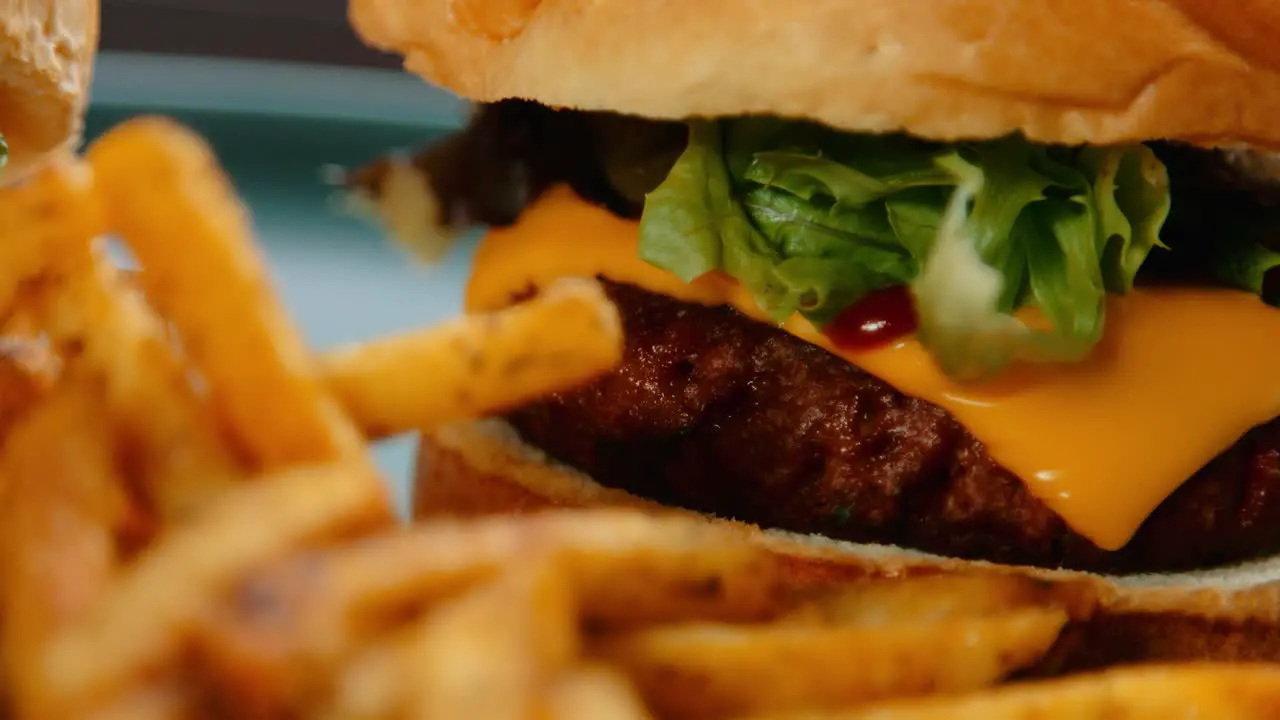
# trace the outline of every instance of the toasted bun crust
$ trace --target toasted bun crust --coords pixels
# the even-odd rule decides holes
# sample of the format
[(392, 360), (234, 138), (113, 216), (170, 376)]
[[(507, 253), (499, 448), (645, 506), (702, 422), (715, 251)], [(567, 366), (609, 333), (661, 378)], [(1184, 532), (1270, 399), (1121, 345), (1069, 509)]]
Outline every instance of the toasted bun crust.
[[(889, 546), (863, 545), (770, 530), (732, 521), (707, 518), (737, 529), (744, 537), (776, 553), (796, 584), (963, 570), (1017, 573), (1082, 587), (1095, 599), (1098, 615), (1073, 628), (1054, 663), (1077, 669), (1127, 660), (1175, 660), (1203, 658), (1235, 660), (1280, 659), (1280, 558), (1252, 562), (1228, 568), (1176, 574), (1117, 577), (1077, 572), (1014, 567), (952, 559)], [(446, 427), (425, 434), (421, 439), (413, 510), (417, 518), (529, 512), (545, 509), (602, 506), (659, 508), (655, 503), (599, 484), (579, 472), (549, 460), (544, 454), (521, 441), (511, 427), (495, 420)]]
[(99, 0), (0, 0), (0, 130), (10, 147), (10, 160), (2, 175), (6, 182), (20, 177), (50, 154), (75, 145), (80, 140), (99, 34)]
[(1166, 138), (1209, 144), (1243, 143), (1280, 148), (1280, 6), (1270, 0), (1237, 0), (1226, 10), (1215, 0), (804, 0), (391, 0), (350, 0), (350, 20), (367, 44), (404, 55), (407, 69), (477, 102), (519, 97), (558, 106), (670, 118), (764, 113), (814, 119), (852, 131), (904, 131), (932, 138), (992, 137), (1020, 130), (1035, 141), (1096, 144)]

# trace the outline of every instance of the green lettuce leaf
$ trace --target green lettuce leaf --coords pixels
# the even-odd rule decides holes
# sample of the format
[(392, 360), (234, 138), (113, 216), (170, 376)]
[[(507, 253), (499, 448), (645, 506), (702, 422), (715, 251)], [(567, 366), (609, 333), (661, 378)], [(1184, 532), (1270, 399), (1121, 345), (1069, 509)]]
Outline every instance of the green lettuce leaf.
[[(1004, 140), (983, 145), (977, 152), (978, 161), (965, 174), (974, 203), (968, 211), (954, 197), (948, 214), (965, 218), (938, 235), (926, 271), (912, 284), (920, 323), (919, 336), (949, 374), (965, 378), (986, 377), (1016, 360), (1036, 362), (1071, 362), (1086, 357), (1103, 335), (1106, 293), (1125, 293), (1132, 288), (1133, 278), (1149, 252), (1159, 244), (1158, 234), (1170, 208), (1167, 176), (1162, 165), (1145, 145), (1065, 151)], [(1012, 316), (1009, 311), (1026, 306), (1038, 307), (1051, 327), (1031, 329)], [(1001, 282), (966, 281), (965, 276), (977, 274), (973, 261), (1002, 274)]]
[(730, 236), (740, 216), (727, 223), (722, 214), (742, 216), (741, 208), (732, 196), (720, 149), (718, 128), (710, 123), (691, 126), (688, 145), (659, 186), (646, 196), (645, 210), (640, 223), (641, 244), (640, 255), (645, 261), (668, 270), (687, 282), (721, 266), (723, 247), (728, 244), (738, 244), (746, 239)]
[[(1035, 145), (1017, 137), (966, 144), (929, 143), (904, 136), (857, 135), (771, 118), (691, 123), (688, 146), (663, 183), (647, 196), (641, 226), (641, 257), (688, 280), (710, 271), (723, 271), (740, 281), (769, 315), (779, 321), (799, 312), (821, 328), (868, 293), (887, 286), (911, 284), (917, 307), (921, 339), (949, 373), (969, 377), (996, 372), (1013, 360), (1072, 361), (1086, 355), (1102, 335), (1106, 292), (1127, 293), (1140, 266), (1155, 246), (1170, 205), (1165, 168), (1145, 145), (1078, 149)], [(1023, 306), (1039, 307), (1050, 327), (1030, 330), (1011, 314)]]
[(1269, 305), (1280, 306), (1280, 287), (1266, 282), (1271, 271), (1280, 268), (1280, 251), (1274, 250), (1276, 241), (1280, 239), (1280, 213), (1273, 212), (1249, 216), (1240, 216), (1218, 219), (1219, 227), (1208, 253), (1207, 262), (1210, 271), (1217, 280), (1227, 286), (1259, 294)]

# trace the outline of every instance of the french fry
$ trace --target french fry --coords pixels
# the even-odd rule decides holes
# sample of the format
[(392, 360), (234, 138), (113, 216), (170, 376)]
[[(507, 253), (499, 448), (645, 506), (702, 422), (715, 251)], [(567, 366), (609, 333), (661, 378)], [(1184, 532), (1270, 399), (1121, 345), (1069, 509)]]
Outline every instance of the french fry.
[(401, 642), (408, 716), (418, 718), (478, 717), (516, 720), (534, 715), (549, 681), (568, 667), (579, 651), (578, 618), (569, 579), (554, 562), (542, 562), (515, 570), (499, 581), (437, 610), (410, 630)]
[(604, 665), (585, 663), (568, 672), (552, 685), (547, 695), (547, 717), (551, 720), (650, 720), (652, 716), (626, 677), (614, 669)]
[(9, 308), (9, 312), (0, 323), (0, 336), (7, 340), (36, 340), (41, 338), (45, 331), (40, 320), (33, 311), (30, 300), (36, 289), (42, 282), (42, 278), (38, 276), (30, 279), (22, 285), (14, 304)]
[(69, 156), (65, 161), (60, 161), (18, 185), (0, 188), (0, 316), (9, 316), (26, 283), (36, 277), (45, 269), (48, 257), (47, 246), (51, 237), (96, 237), (105, 230), (103, 213), (94, 191), (92, 174)]
[(172, 523), (197, 511), (234, 484), (242, 472), (190, 382), (190, 371), (179, 360), (164, 323), (146, 305), (143, 299), (90, 243), (89, 238), (59, 237), (50, 245), (57, 282), (50, 282), (41, 300), (45, 322), (54, 343), (76, 348), (77, 361), (90, 372), (105, 379), (109, 412), (120, 433), (137, 449), (129, 454), (138, 461), (137, 472), (161, 519)]
[(63, 629), (36, 661), (39, 673), (36, 699), (44, 717), (69, 717), (121, 693), (131, 681), (173, 659), (199, 616), (240, 576), (252, 568), (322, 537), (340, 537), (355, 530), (382, 524), (386, 519), (386, 489), (367, 467), (358, 462), (299, 468), (241, 487), (149, 549), (116, 582), (89, 615)]
[(883, 626), (898, 623), (924, 624), (959, 618), (988, 617), (1026, 608), (1062, 607), (1073, 618), (1086, 617), (1092, 609), (1094, 597), (1088, 584), (1074, 585), (1065, 581), (1052, 583), (1012, 574), (975, 573), (962, 575), (950, 574), (905, 579), (892, 582), (866, 582), (819, 589), (800, 601), (784, 616), (783, 621), (862, 626)]
[(958, 692), (987, 686), (1045, 654), (1068, 619), (1060, 609), (1018, 610), (997, 618), (959, 619), (932, 624), (871, 627), (780, 624), (745, 627), (721, 625), (664, 626), (600, 640), (590, 652), (627, 670), (650, 705), (665, 718), (718, 718), (795, 708), (833, 708), (887, 698), (935, 692)]
[(199, 703), (197, 694), (177, 681), (169, 680), (156, 682), (129, 691), (117, 699), (92, 710), (83, 720), (184, 720), (190, 718), (204, 717), (203, 713), (198, 712)]
[(48, 395), (53, 388), (60, 368), (59, 360), (46, 345), (36, 340), (20, 337), (0, 336), (0, 439), (7, 437), (12, 427)]
[(388, 543), (399, 543), (396, 537), (365, 540), (340, 551), (308, 553), (252, 573), (231, 593), (231, 601), (209, 613), (195, 632), (196, 656), (210, 682), (237, 701), (237, 712), (243, 718), (276, 718), (300, 712), (300, 708), (321, 692), (346, 658), (416, 609), (495, 575), (500, 561), (472, 563), (472, 556), (450, 554), (450, 548), (461, 548), (467, 538), (459, 534), (456, 545), (447, 541), (440, 546), (441, 557), (422, 555), (421, 562), (435, 558), (439, 567), (403, 579), (391, 566), (405, 557), (381, 552)]
[(658, 517), (629, 512), (597, 511), (589, 513), (550, 513), (517, 519), (499, 518), (463, 523), (441, 522), (296, 558), (252, 574), (240, 587), (235, 597), (252, 599), (231, 603), (206, 621), (197, 634), (200, 654), (230, 695), (252, 697), (267, 716), (294, 707), (339, 666), (342, 658), (404, 617), (404, 613), (530, 558), (554, 552), (577, 592), (584, 617), (596, 623), (640, 624), (671, 619), (747, 620), (765, 617), (779, 609), (781, 577), (768, 554), (709, 523), (684, 517)]
[(902, 701), (829, 713), (792, 713), (763, 716), (779, 720), (1003, 720), (1074, 720), (1078, 718), (1104, 718), (1108, 720), (1161, 720), (1211, 718), (1215, 720), (1263, 720), (1280, 716), (1280, 665), (1188, 664), (1177, 666), (1153, 666), (1115, 669), (1099, 674), (1009, 686), (962, 697), (946, 697)]
[[(114, 426), (132, 441), (146, 446), (145, 451), (131, 454), (157, 466), (141, 468), (144, 483), (167, 519), (181, 516), (227, 486), (225, 482), (211, 482), (208, 486), (192, 487), (196, 479), (223, 480), (232, 473), (228, 457), (207, 417), (203, 417), (185, 371), (173, 356), (162, 325), (95, 248), (95, 235), (103, 229), (102, 213), (95, 190), (93, 176), (87, 166), (68, 162), (47, 169), (19, 191), (0, 192), (0, 208), (24, 201), (29, 194), (37, 194), (48, 210), (26, 220), (23, 237), (11, 238), (14, 243), (37, 241), (43, 259), (40, 278), (16, 299), (25, 301), (23, 322), (36, 322), (57, 346), (72, 350), (86, 372), (105, 379), (109, 412)], [(84, 214), (86, 222), (68, 222), (62, 218)]]
[(622, 358), (622, 330), (617, 312), (596, 282), (568, 279), (550, 287), (544, 294), (514, 307), (488, 314), (466, 316), (432, 329), (337, 349), (321, 356), (321, 371), (327, 384), (368, 437), (377, 438), (491, 414), (551, 392), (567, 389), (613, 367)]
[(122, 479), (117, 475), (110, 433), (103, 413), (101, 399), (88, 384), (63, 384), (19, 425), (5, 443), (0, 465), (0, 611), (3, 622), (0, 637), (4, 676), (8, 679), (15, 704), (23, 708), (26, 690), (32, 686), (32, 659), (59, 628), (85, 614), (105, 591), (119, 561), (116, 534), (126, 529), (135, 517)]
[(618, 627), (688, 620), (750, 621), (768, 618), (780, 608), (784, 579), (773, 556), (743, 542), (736, 533), (688, 516), (659, 516), (637, 513), (603, 511), (592, 515), (568, 513), (548, 514), (534, 525), (534, 532), (546, 532), (547, 542), (557, 548), (579, 594), (584, 621)]
[(212, 400), (238, 445), (261, 471), (347, 458), (367, 458), (363, 438), (320, 382), (314, 362), (298, 330), (291, 324), (270, 282), (263, 260), (252, 241), (250, 218), (203, 140), (177, 124), (161, 119), (147, 118), (122, 123), (92, 145), (87, 156), (98, 176), (112, 227), (120, 232), (141, 265), (139, 277), (149, 299), (176, 327), (186, 352), (209, 383)]
[(555, 564), (534, 558), (529, 565), (438, 607), (397, 635), (388, 647), (378, 647), (368, 659), (359, 659), (341, 677), (335, 701), (329, 705), (328, 714), (335, 719), (401, 716), (423, 719), (483, 718), (519, 720), (538, 716), (546, 688), (576, 657), (579, 645), (576, 609), (567, 579)]

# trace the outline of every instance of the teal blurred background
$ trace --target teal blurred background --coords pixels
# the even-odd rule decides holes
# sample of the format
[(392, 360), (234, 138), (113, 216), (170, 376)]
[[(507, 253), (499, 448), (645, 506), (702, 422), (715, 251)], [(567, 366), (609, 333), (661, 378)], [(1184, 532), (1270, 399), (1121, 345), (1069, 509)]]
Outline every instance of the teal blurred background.
[[(458, 124), (464, 108), (455, 100), (400, 72), (235, 60), (177, 58), (106, 53), (100, 61), (86, 132), (89, 138), (134, 115), (158, 113), (177, 118), (208, 138), (252, 211), (258, 234), (285, 302), (315, 347), (322, 348), (437, 322), (459, 311), (472, 243), (465, 243), (443, 266), (427, 268), (410, 262), (369, 224), (342, 214), (332, 201), (333, 190), (322, 182), (325, 165), (355, 166), (388, 151), (428, 143)], [(378, 447), (377, 458), (403, 500), (413, 452), (413, 438), (401, 438)]]

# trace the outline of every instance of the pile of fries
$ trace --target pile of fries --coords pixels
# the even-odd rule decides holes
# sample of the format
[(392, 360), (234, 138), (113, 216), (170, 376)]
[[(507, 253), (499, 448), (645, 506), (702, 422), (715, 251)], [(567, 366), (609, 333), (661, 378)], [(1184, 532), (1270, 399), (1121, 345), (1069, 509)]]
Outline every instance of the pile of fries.
[[(282, 308), (252, 236), (250, 219), (208, 147), (169, 120), (146, 118), (120, 125), (86, 151), (0, 194), (0, 585), (0, 685), (7, 718), (544, 718), (570, 720), (759, 717), (986, 718), (1105, 717), (1271, 717), (1280, 711), (1280, 669), (1263, 666), (1148, 667), (1048, 681), (1008, 682), (1047, 654), (1084, 601), (1060, 588), (1008, 576), (941, 577), (805, 589), (789, 588), (774, 557), (728, 530), (690, 518), (599, 510), (400, 526), (366, 446), (374, 439), (485, 415), (586, 380), (619, 361), (622, 337), (617, 314), (594, 283), (569, 281), (516, 308), (318, 355), (311, 353)], [(110, 262), (105, 243), (114, 235), (128, 247), (139, 268), (126, 272)]]

